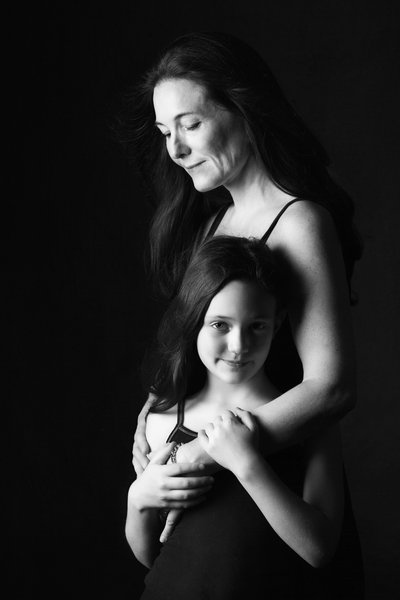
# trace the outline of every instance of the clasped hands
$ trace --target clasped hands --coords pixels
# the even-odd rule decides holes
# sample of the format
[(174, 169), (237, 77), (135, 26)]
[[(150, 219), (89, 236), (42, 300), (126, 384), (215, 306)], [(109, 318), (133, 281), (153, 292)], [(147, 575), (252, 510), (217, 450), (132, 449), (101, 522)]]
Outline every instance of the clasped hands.
[[(145, 424), (147, 412), (145, 405), (138, 418), (138, 426), (135, 434), (133, 452), (133, 464), (137, 475), (136, 486), (143, 490), (141, 502), (154, 508), (167, 509), (168, 513), (165, 525), (160, 537), (160, 542), (165, 543), (180, 517), (184, 508), (190, 508), (203, 501), (207, 492), (211, 489), (213, 479), (204, 472), (205, 464), (189, 461), (181, 463), (180, 458), (185, 447), (180, 448), (177, 455), (178, 463), (166, 464), (174, 444), (166, 444), (151, 454), (145, 434)], [(211, 458), (223, 468), (230, 470), (237, 475), (245, 466), (249, 456), (255, 452), (258, 441), (258, 428), (255, 416), (237, 407), (235, 414), (227, 409), (212, 422), (207, 424), (198, 434), (199, 445)]]

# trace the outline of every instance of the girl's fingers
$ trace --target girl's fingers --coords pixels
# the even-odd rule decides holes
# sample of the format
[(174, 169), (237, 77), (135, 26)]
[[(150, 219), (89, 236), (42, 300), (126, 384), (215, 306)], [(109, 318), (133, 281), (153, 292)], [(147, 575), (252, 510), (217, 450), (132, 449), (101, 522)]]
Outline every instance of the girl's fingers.
[(207, 499), (207, 495), (203, 495), (190, 500), (185, 500), (179, 501), (173, 500), (165, 502), (164, 508), (171, 509), (177, 509), (181, 510), (185, 509), (192, 508)]
[(150, 464), (157, 464), (162, 465), (166, 463), (170, 456), (170, 454), (175, 445), (175, 442), (171, 442), (163, 445), (159, 448), (151, 452), (151, 457)]
[(173, 490), (169, 491), (165, 498), (168, 503), (176, 501), (177, 502), (185, 502), (198, 499), (198, 498), (203, 496), (212, 489), (212, 485), (208, 485), (197, 489)]
[(189, 490), (194, 489), (196, 490), (200, 488), (209, 487), (214, 483), (214, 478), (210, 476), (205, 476), (203, 477), (172, 477), (167, 480), (168, 489), (173, 490)]
[(187, 476), (200, 474), (204, 473), (205, 465), (201, 463), (171, 463), (166, 466), (166, 472), (165, 470), (166, 475), (173, 477), (182, 476)]
[(171, 509), (168, 513), (164, 527), (159, 539), (160, 543), (165, 543), (170, 536), (181, 516), (183, 511), (180, 509)]
[(256, 428), (257, 424), (256, 418), (249, 412), (237, 407), (236, 410), (238, 411), (238, 415), (242, 422), (252, 431)]

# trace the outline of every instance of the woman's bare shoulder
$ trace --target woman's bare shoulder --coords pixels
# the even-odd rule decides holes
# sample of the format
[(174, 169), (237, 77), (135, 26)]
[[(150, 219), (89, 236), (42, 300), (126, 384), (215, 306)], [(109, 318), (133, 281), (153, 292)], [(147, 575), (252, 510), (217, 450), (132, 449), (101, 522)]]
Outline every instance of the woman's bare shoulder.
[(284, 213), (278, 223), (277, 227), (284, 233), (293, 233), (293, 230), (299, 231), (299, 226), (304, 227), (307, 229), (319, 230), (320, 228), (333, 227), (333, 220), (328, 210), (323, 206), (312, 201), (302, 200), (302, 201), (293, 203)]
[(311, 256), (316, 252), (329, 252), (329, 248), (338, 247), (338, 239), (335, 226), (332, 217), (327, 209), (313, 201), (303, 201), (295, 203), (289, 207), (282, 216), (277, 225), (270, 238), (272, 248), (286, 250), (292, 254), (298, 252), (306, 258)]

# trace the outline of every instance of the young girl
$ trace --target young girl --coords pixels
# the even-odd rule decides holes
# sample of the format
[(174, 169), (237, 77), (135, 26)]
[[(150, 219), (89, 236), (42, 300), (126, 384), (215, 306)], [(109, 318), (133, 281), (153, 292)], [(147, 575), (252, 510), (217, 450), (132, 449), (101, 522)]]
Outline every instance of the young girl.
[[(279, 394), (269, 380), (263, 367), (283, 313), (277, 275), (268, 249), (262, 241), (220, 236), (205, 241), (191, 260), (177, 295), (160, 325), (158, 355), (152, 376), (157, 402), (148, 417), (146, 434), (152, 450), (150, 463), (129, 488), (126, 537), (137, 559), (150, 569), (142, 598), (155, 600), (273, 598), (358, 598), (357, 591), (346, 589), (346, 570), (352, 567), (341, 563), (340, 554), (344, 499), (339, 431), (337, 424), (303, 443), (265, 457), (257, 435), (257, 423), (251, 412), (267, 400), (272, 403)], [(197, 437), (206, 452), (225, 469), (210, 478), (201, 466), (175, 464), (174, 456), (179, 445)], [(167, 542), (162, 547), (158, 539), (163, 528), (162, 512), (172, 508), (187, 508)]]

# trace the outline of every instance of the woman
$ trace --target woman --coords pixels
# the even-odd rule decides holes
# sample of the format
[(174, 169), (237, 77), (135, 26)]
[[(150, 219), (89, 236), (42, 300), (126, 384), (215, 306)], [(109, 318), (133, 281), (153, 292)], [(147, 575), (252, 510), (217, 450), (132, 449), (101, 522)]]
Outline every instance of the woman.
[[(328, 159), (324, 150), (286, 100), (272, 74), (261, 57), (244, 43), (228, 35), (216, 33), (192, 33), (179, 38), (166, 49), (157, 63), (146, 75), (134, 98), (132, 150), (145, 179), (159, 202), (150, 231), (151, 263), (154, 279), (168, 299), (174, 296), (191, 253), (205, 237), (219, 234), (261, 238), (268, 242), (284, 278), (288, 319), (274, 340), (266, 367), (271, 379), (282, 393), (277, 399), (254, 410), (270, 453), (302, 440), (338, 420), (356, 404), (355, 361), (350, 310), (349, 285), (354, 263), (361, 255), (360, 244), (353, 227), (353, 206), (349, 197), (333, 180), (328, 171)], [(138, 475), (148, 464), (149, 447), (144, 435), (145, 417), (151, 405), (151, 397), (139, 416), (134, 447), (134, 466)], [(176, 462), (212, 462), (196, 440), (177, 450)]]

